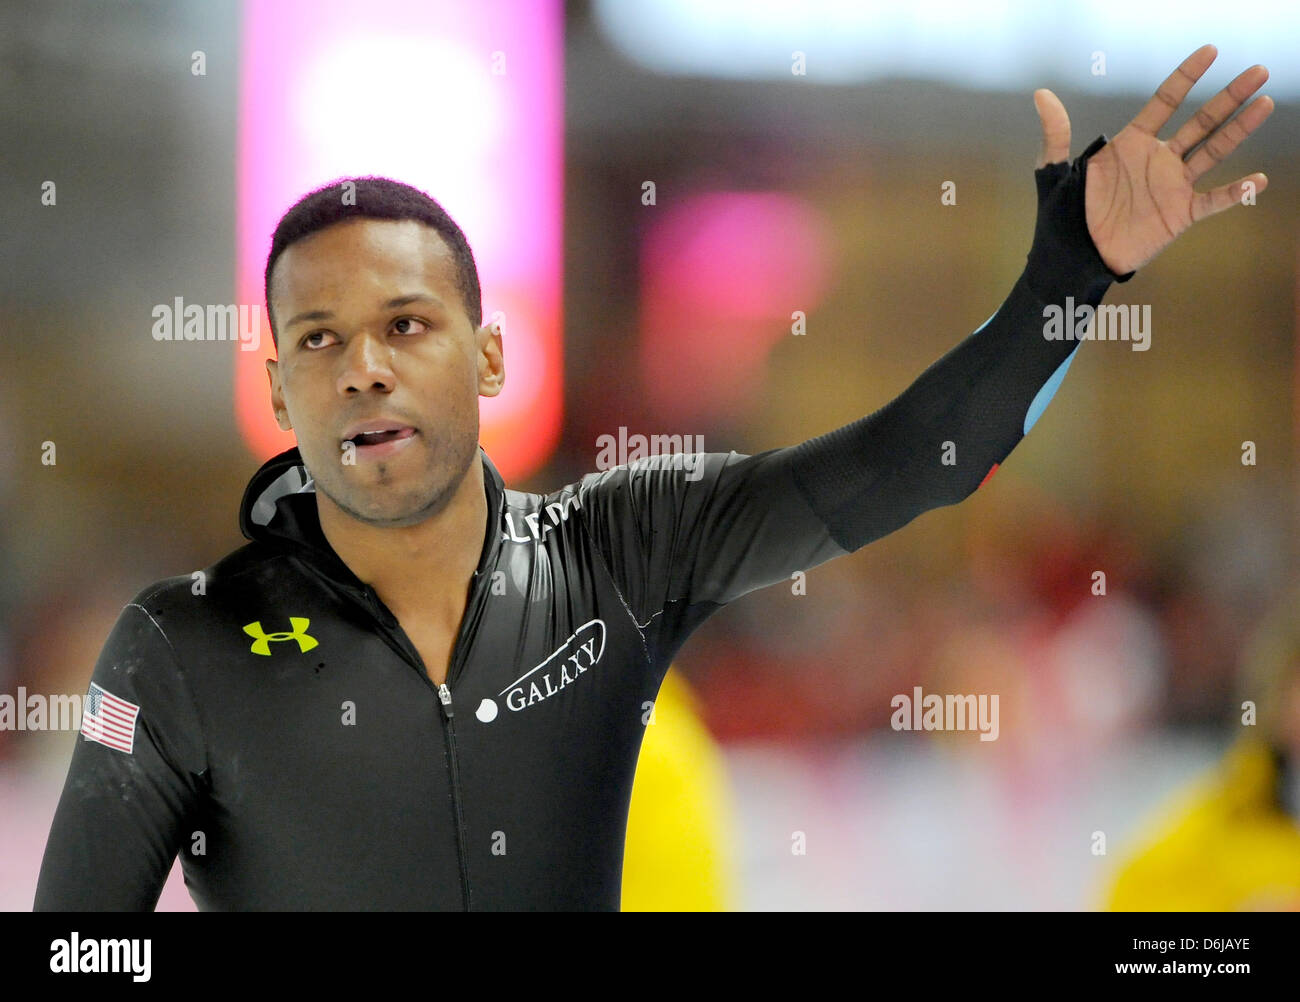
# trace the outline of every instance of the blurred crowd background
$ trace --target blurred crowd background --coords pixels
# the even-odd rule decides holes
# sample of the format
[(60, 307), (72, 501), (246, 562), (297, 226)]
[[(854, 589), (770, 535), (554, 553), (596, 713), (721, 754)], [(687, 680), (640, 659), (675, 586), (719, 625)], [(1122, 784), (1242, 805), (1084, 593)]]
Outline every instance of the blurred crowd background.
[[(1101, 132), (1113, 137), (1187, 53), (1214, 41), (1221, 55), (1173, 120), (1179, 124), (1247, 65), (1268, 64), (1277, 111), (1201, 188), (1263, 169), (1271, 182), (1258, 201), (1201, 223), (1106, 300), (1152, 306), (1150, 350), (1119, 342), (1085, 344), (1044, 416), (983, 489), (807, 576), (806, 589), (774, 586), (726, 607), (695, 634), (675, 664), (724, 763), (729, 817), (723, 847), (731, 908), (1096, 909), (1162, 809), (1241, 739), (1247, 646), (1270, 611), (1296, 583), (1300, 169), (1300, 13), (1282, 3), (1267, 18), (1227, 19), (1208, 5), (1063, 3), (1054, 19), (1004, 3), (977, 17), (955, 3), (909, 15), (885, 5), (694, 3), (537, 3), (557, 27), (563, 103), (557, 119), (562, 325), (557, 435), (506, 475), (510, 487), (547, 492), (593, 469), (601, 434), (701, 434), (706, 451), (757, 452), (813, 437), (881, 407), (996, 309), (1017, 278), (1033, 231), (1039, 126), (1031, 91), (1051, 86), (1071, 114), (1073, 157)], [(149, 334), (154, 303), (237, 301), (240, 120), (258, 96), (239, 93), (249, 9), (239, 3), (9, 2), (0, 17), (4, 278), (0, 398), (0, 692), (80, 693), (121, 605), (149, 581), (202, 568), (242, 543), (235, 516), (244, 484), (262, 460), (234, 416), (235, 347), (157, 342)], [(76, 734), (0, 730), (0, 908), (29, 909), (45, 839)], [(893, 695), (924, 692), (1000, 694), (1000, 737), (892, 730)], [(430, 142), (435, 168), (414, 182), (438, 199), (436, 160), (456, 158), (462, 95), (444, 90), (414, 95), (421, 113), (390, 140)], [(454, 33), (457, 4), (352, 4), (355, 30), (393, 29), (410, 6), (435, 10)], [(174, 873), (160, 908), (193, 908)], [(507, 325), (506, 369), (530, 330)], [(206, 51), (206, 81), (192, 87), (191, 52)], [(40, 204), (44, 180), (58, 180), (58, 209)], [(382, 80), (385, 62), (339, 70)], [(41, 464), (42, 442), (57, 442), (57, 465)], [(484, 274), (484, 311), (494, 309), (492, 274)], [(807, 854), (791, 853), (792, 832), (806, 833)], [(286, 32), (270, 48), (291, 54), (296, 38)], [(943, 182), (956, 183), (956, 205), (941, 204)], [(791, 333), (792, 312), (806, 314), (806, 334)], [(806, 53), (807, 73), (792, 73), (793, 52)], [(511, 3), (483, 7), (508, 22)], [(527, 211), (506, 227), (527, 234)]]

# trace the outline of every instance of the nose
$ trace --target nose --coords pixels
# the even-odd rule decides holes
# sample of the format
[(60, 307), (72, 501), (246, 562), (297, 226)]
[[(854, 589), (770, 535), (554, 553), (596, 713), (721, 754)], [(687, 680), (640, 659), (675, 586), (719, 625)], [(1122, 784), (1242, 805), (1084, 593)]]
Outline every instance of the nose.
[(363, 333), (355, 336), (346, 344), (342, 357), (342, 365), (338, 379), (338, 390), (340, 395), (347, 396), (370, 389), (391, 392), (395, 384), (395, 375), (392, 368), (392, 349), (382, 338)]

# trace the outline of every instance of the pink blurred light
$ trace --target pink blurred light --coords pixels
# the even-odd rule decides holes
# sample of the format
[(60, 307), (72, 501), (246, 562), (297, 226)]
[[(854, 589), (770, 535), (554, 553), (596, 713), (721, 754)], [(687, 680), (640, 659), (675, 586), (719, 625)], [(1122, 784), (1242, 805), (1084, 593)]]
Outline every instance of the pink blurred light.
[(666, 210), (646, 238), (642, 260), (640, 362), (648, 397), (658, 412), (707, 421), (753, 405), (761, 389), (763, 371), (771, 348), (790, 333), (794, 311), (811, 312), (820, 302), (829, 282), (832, 263), (829, 229), (815, 208), (799, 197), (783, 193), (702, 193)]

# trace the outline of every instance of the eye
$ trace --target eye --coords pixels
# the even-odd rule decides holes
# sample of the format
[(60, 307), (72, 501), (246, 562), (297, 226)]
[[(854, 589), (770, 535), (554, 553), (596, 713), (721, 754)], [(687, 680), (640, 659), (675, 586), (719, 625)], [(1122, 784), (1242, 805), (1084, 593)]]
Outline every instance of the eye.
[(322, 330), (311, 332), (303, 337), (300, 343), (300, 347), (310, 350), (317, 350), (325, 346), (319, 343), (308, 343), (314, 338), (329, 335), (329, 331)]
[(396, 330), (400, 334), (413, 334), (424, 333), (431, 329), (431, 325), (427, 322), (416, 317), (404, 317), (394, 321), (394, 329), (400, 325), (413, 323), (423, 325), (424, 330)]

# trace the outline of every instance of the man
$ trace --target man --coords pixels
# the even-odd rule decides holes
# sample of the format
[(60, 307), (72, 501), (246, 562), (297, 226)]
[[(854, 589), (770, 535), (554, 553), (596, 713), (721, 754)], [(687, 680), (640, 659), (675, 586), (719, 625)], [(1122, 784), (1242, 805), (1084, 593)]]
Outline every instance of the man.
[(1027, 266), (999, 311), (884, 409), (814, 440), (752, 456), (667, 457), (593, 474), (544, 497), (507, 490), (478, 442), (477, 397), (499, 394), (505, 374), (500, 330), (483, 325), (477, 277), (465, 238), (431, 199), (392, 181), (361, 178), (312, 192), (279, 222), (266, 268), (267, 300), (279, 359), (268, 361), (273, 412), (299, 445), (264, 464), (248, 485), (239, 516), (248, 544), (202, 572), (148, 586), (123, 611), (94, 670), (86, 720), (49, 838), (34, 905), (39, 909), (151, 909), (178, 850), (191, 894), (201, 909), (617, 909), (629, 794), (642, 735), (667, 666), (690, 631), (725, 603), (886, 535), (931, 508), (965, 499), (1009, 453), (1041, 413), (1079, 344), (1045, 337), (1044, 309), (1068, 299), (1095, 306), (1112, 280), (1123, 281), (1195, 221), (1233, 205), (1261, 174), (1197, 195), (1192, 184), (1270, 114), (1267, 97), (1223, 123), (1268, 77), (1262, 66), (1245, 71), (1165, 143), (1155, 135), (1216, 55), (1208, 45), (1191, 54), (1112, 143), (1100, 137), (1071, 165), (1066, 110), (1049, 90), (1034, 93), (1045, 137), (1036, 176), (1040, 210)]

